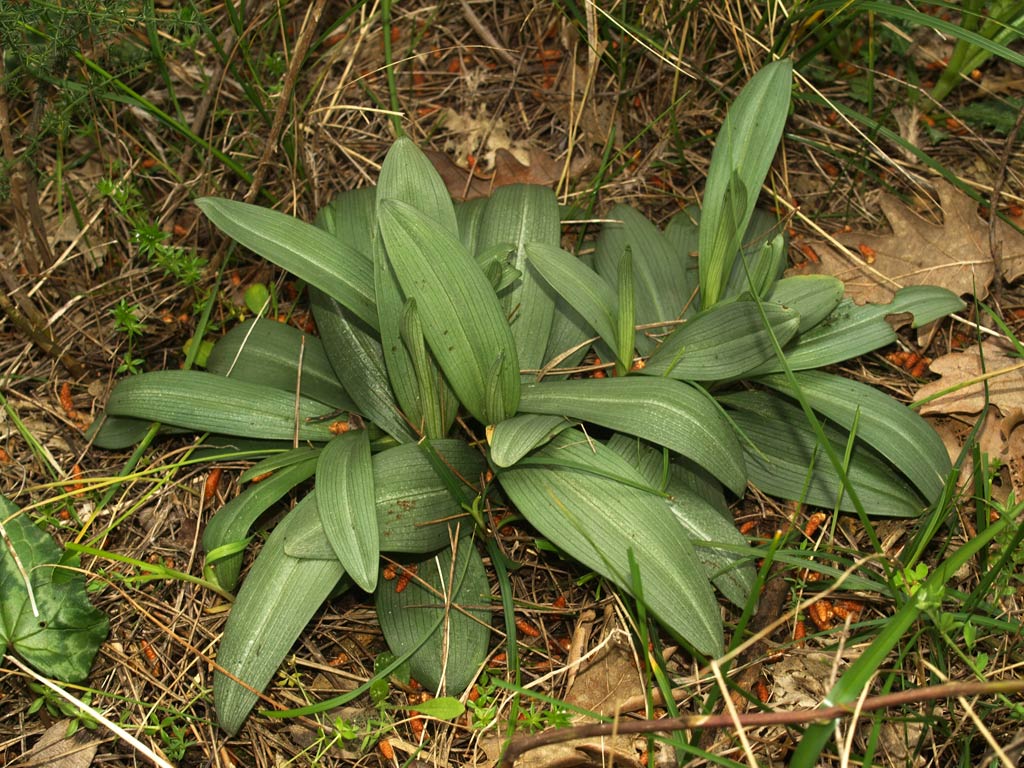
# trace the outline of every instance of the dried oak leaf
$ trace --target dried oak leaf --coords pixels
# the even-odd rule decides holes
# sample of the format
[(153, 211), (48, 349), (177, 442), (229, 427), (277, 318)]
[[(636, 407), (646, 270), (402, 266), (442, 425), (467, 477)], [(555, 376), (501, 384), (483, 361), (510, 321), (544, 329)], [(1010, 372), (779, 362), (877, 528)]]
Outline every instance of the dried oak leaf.
[(519, 183), (551, 186), (559, 180), (562, 168), (559, 164), (542, 150), (534, 148), (529, 151), (530, 164), (522, 164), (508, 149), (496, 149), (494, 173), (486, 177), (458, 165), (445, 153), (433, 150), (424, 151), (442, 178), (449, 192), (454, 199), (462, 201), (489, 196), (495, 188)]
[[(1005, 417), (1016, 411), (1024, 410), (1024, 361), (1013, 355), (1013, 348), (996, 340), (982, 342), (981, 351), (974, 347), (942, 356), (931, 363), (930, 370), (940, 375), (939, 379), (923, 386), (917, 393), (916, 400), (922, 400), (988, 373), (988, 402), (997, 407)], [(922, 415), (959, 413), (964, 414), (979, 414), (986, 406), (984, 382), (978, 382), (945, 394), (921, 406), (919, 411)]]
[[(940, 181), (935, 184), (941, 205), (944, 224), (938, 225), (918, 215), (895, 197), (886, 195), (881, 198), (880, 206), (892, 229), (892, 234), (852, 233), (837, 236), (837, 240), (859, 256), (855, 259), (839, 253), (825, 244), (814, 244), (821, 264), (809, 264), (805, 272), (831, 274), (843, 280), (848, 294), (858, 303), (888, 303), (897, 289), (910, 285), (935, 285), (945, 287), (958, 294), (974, 294), (980, 299), (986, 296), (995, 271), (989, 248), (989, 224), (978, 216), (976, 202), (948, 183)], [(1002, 243), (1002, 276), (1010, 283), (1024, 273), (1024, 236), (1001, 220), (996, 225), (996, 241)]]

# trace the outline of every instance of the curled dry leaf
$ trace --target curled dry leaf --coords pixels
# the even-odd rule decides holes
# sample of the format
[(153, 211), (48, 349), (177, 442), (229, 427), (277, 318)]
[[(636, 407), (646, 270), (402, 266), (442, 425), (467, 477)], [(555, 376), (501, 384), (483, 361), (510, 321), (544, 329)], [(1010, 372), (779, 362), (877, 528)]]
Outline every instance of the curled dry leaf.
[[(848, 294), (858, 303), (888, 303), (897, 289), (910, 285), (935, 285), (945, 287), (958, 294), (972, 294), (984, 299), (995, 274), (995, 269), (989, 246), (989, 224), (978, 215), (975, 201), (948, 183), (935, 182), (941, 205), (943, 222), (940, 226), (917, 214), (894, 196), (886, 195), (881, 198), (880, 206), (892, 229), (891, 234), (853, 233), (840, 235), (835, 238), (855, 255), (843, 254), (823, 243), (814, 243), (813, 247), (821, 263), (809, 263), (800, 273), (831, 274), (843, 280)], [(996, 239), (1002, 247), (1002, 277), (1010, 283), (1024, 273), (1024, 236), (1003, 221), (996, 225)]]
[(559, 180), (562, 168), (560, 164), (542, 150), (534, 148), (529, 151), (529, 164), (521, 163), (513, 153), (503, 148), (496, 150), (493, 174), (485, 175), (457, 165), (446, 153), (432, 150), (423, 150), (444, 181), (449, 192), (454, 199), (463, 201), (490, 196), (496, 188), (518, 183), (551, 186)]

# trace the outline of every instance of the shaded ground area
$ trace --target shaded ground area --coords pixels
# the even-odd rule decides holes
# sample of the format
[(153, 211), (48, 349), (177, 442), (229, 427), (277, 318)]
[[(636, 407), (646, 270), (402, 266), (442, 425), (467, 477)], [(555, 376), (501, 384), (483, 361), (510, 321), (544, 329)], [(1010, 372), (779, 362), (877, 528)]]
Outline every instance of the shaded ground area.
[[(260, 203), (308, 220), (336, 192), (373, 183), (398, 126), (428, 151), (456, 197), (485, 195), (494, 185), (523, 182), (553, 185), (563, 201), (598, 219), (616, 203), (632, 204), (658, 222), (699, 201), (716, 131), (734, 94), (774, 51), (798, 59), (793, 116), (762, 203), (784, 217), (796, 270), (829, 270), (846, 280), (904, 284), (940, 263), (957, 277), (952, 286), (989, 302), (920, 335), (905, 329), (898, 345), (843, 369), (910, 402), (932, 374), (926, 361), (975, 347), (980, 336), (1019, 334), (1024, 315), (1020, 284), (1021, 158), (1012, 137), (1021, 70), (997, 60), (938, 105), (916, 87), (948, 52), (928, 31), (894, 26), (876, 30), (860, 17), (836, 19), (840, 34), (814, 15), (788, 21), (751, 4), (621, 7), (402, 3), (390, 10), (320, 1), (308, 4), (149, 8), (135, 21), (126, 7), (29, 17), (5, 10), (5, 75), (0, 111), (6, 199), (0, 207), (0, 275), (5, 283), (0, 330), (0, 489), (57, 537), (104, 551), (81, 559), (112, 629), (87, 682), (70, 689), (177, 765), (388, 764), (491, 765), (497, 758), (511, 708), (508, 691), (481, 679), (479, 713), (455, 724), (431, 723), (421, 752), (415, 720), (400, 712), (388, 717), (362, 699), (325, 719), (355, 724), (357, 735), (343, 745), (315, 720), (252, 718), (238, 738), (227, 741), (214, 725), (210, 671), (228, 605), (214, 593), (180, 579), (153, 579), (133, 560), (202, 575), (201, 530), (212, 511), (235, 494), (240, 462), (210, 482), (210, 468), (191, 460), (191, 441), (163, 439), (116, 485), (130, 454), (91, 449), (85, 431), (121, 375), (182, 365), (205, 307), (207, 341), (220, 335), (272, 296), (272, 313), (302, 328), (308, 320), (301, 285), (230, 245), (200, 215), (192, 201), (208, 194)], [(522, 682), (549, 696), (599, 711), (604, 682), (579, 683), (584, 674), (615, 679), (622, 710), (644, 711), (627, 611), (617, 598), (535, 545), (530, 529), (509, 525), (499, 531), (504, 549), (523, 565), (512, 577), (524, 620)], [(741, 685), (779, 709), (813, 706), (826, 694), (825, 681), (859, 652), (893, 608), (886, 600), (850, 592), (818, 608), (799, 608), (812, 577), (791, 563), (770, 580), (754, 628), (787, 619), (741, 658)], [(372, 606), (348, 594), (317, 615), (267, 694), (277, 706), (298, 706), (351, 690), (371, 676), (383, 643)], [(979, 765), (991, 739), (1011, 751), (1021, 714), (1004, 701), (950, 713), (942, 704), (844, 734), (857, 754), (873, 743), (878, 760), (895, 765), (942, 765), (968, 752)], [(970, 680), (983, 652), (983, 668), (996, 677), (1020, 661), (1016, 636), (987, 626), (965, 647), (961, 625), (914, 633), (891, 665), (909, 686), (940, 676)], [(786, 549), (809, 556), (820, 546), (844, 569), (855, 564), (866, 538), (857, 520), (808, 528), (817, 510), (781, 505), (752, 490), (734, 506), (737, 524), (753, 538), (783, 532)], [(6, 662), (0, 670), (0, 763), (35, 765), (37, 739), (68, 713), (23, 672)], [(782, 765), (797, 735), (776, 727), (748, 733), (746, 745), (731, 733), (694, 734), (692, 765), (754, 757), (761, 765)], [(996, 406), (984, 451), (1003, 460), (991, 486), (999, 503), (1020, 492), (1020, 393), (1011, 386)], [(943, 226), (974, 251), (934, 257), (937, 242), (877, 241), (897, 226), (893, 209), (921, 233)], [(102, 727), (83, 730), (83, 749), (104, 766), (138, 765), (130, 747)], [(678, 707), (698, 711), (715, 686), (685, 653), (673, 654), (668, 668), (690, 684)], [(957, 515), (935, 540), (935, 559), (970, 537), (980, 524), (968, 490)], [(1018, 555), (1010, 553), (998, 588), (1001, 626), (1020, 626)], [(985, 403), (936, 409), (939, 426), (954, 452)], [(913, 533), (913, 521), (883, 522), (875, 530), (894, 559)], [(536, 701), (523, 715), (541, 726), (561, 723), (558, 707)], [(644, 764), (631, 738), (614, 743), (617, 764)], [(988, 238), (992, 198), (1008, 220)], [(980, 574), (971, 567), (959, 575), (964, 595), (976, 588)], [(395, 759), (373, 749), (378, 736), (389, 738)], [(393, 689), (390, 702), (401, 707), (416, 693)], [(775, 666), (764, 664), (782, 645), (793, 651)], [(954, 178), (962, 191), (947, 194), (938, 177)], [(548, 753), (531, 764), (552, 766), (565, 756)], [(495, 656), (491, 675), (504, 678), (503, 660)], [(609, 757), (591, 747), (593, 765)]]

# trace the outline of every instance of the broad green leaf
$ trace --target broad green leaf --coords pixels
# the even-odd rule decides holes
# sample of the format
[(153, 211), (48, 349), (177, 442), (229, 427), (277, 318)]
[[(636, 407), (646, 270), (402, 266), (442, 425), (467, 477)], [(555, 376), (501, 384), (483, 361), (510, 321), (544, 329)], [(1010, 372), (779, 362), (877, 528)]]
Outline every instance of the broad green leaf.
[(752, 562), (755, 554), (733, 523), (731, 514), (721, 498), (711, 501), (693, 488), (685, 475), (667, 461), (663, 451), (655, 449), (640, 440), (617, 433), (606, 444), (639, 471), (650, 486), (667, 493), (670, 508), (694, 545), (697, 557), (717, 588), (735, 605), (742, 607), (746, 604), (755, 585), (756, 575)]
[[(827, 508), (855, 511), (834, 469), (799, 407), (780, 395), (764, 392), (744, 392), (719, 397), (722, 403), (734, 409), (730, 414), (736, 426), (753, 445), (754, 449), (744, 443), (746, 462), (752, 484), (767, 494)], [(865, 509), (872, 514), (902, 517), (918, 516), (927, 505), (910, 484), (861, 440), (856, 439), (847, 475)], [(848, 435), (825, 422), (823, 428), (840, 457), (845, 453)]]
[[(39, 528), (6, 497), (0, 495), (0, 520), (4, 525), (8, 541), (0, 545), (0, 640), (44, 675), (71, 683), (79, 682), (88, 676), (95, 655), (108, 633), (108, 620), (87, 599), (84, 574), (60, 566), (61, 550), (49, 535)], [(17, 556), (31, 586), (31, 597), (23, 575), (15, 561), (11, 548)]]
[(830, 275), (800, 275), (781, 279), (775, 283), (765, 300), (793, 310), (798, 313), (800, 320), (798, 333), (803, 334), (820, 323), (837, 307), (843, 296), (844, 288), (842, 281)]
[(251, 466), (239, 475), (238, 482), (242, 484), (259, 481), (277, 470), (293, 466), (318, 457), (321, 447), (301, 446), (294, 448), (281, 449), (272, 453)]
[(337, 302), (318, 290), (312, 289), (310, 293), (312, 311), (329, 360), (338, 378), (356, 405), (358, 412), (399, 442), (410, 442), (416, 437), (403, 418), (389, 382), (380, 342), (366, 330)]
[[(641, 373), (652, 376), (666, 376), (674, 379), (696, 381), (716, 381), (739, 377), (775, 355), (774, 347), (758, 306), (749, 300), (719, 304), (694, 316), (670, 334), (648, 359)], [(776, 338), (783, 345), (794, 336), (799, 325), (799, 317), (796, 312), (767, 302), (762, 308)]]
[[(613, 207), (607, 217), (616, 221), (603, 224), (596, 244), (595, 269), (609, 285), (615, 286), (620, 278), (619, 263), (626, 249), (630, 249), (632, 265), (631, 274), (635, 292), (635, 324), (647, 324), (674, 320), (680, 317), (692, 291), (687, 276), (685, 254), (673, 248), (669, 240), (645, 217), (633, 208), (622, 204)], [(641, 333), (637, 335), (637, 348), (644, 354), (649, 354), (655, 344)]]
[(502, 308), (509, 319), (520, 367), (529, 370), (539, 369), (543, 364), (554, 312), (556, 294), (527, 261), (524, 247), (527, 242), (539, 242), (558, 247), (561, 231), (558, 204), (553, 191), (543, 186), (515, 184), (498, 188), (488, 200), (481, 223), (476, 248), (481, 251), (499, 244), (506, 244), (509, 265), (520, 273), (520, 277), (499, 294)]
[(326, 441), (332, 437), (329, 427), (336, 413), (328, 406), (303, 397), (296, 399), (295, 395), (276, 388), (236, 380), (200, 371), (166, 370), (144, 373), (121, 380), (111, 393), (106, 411), (113, 416), (127, 416), (174, 425), (192, 430), (266, 439)]
[(640, 344), (636, 331), (637, 319), (631, 249), (627, 246), (621, 256), (619, 263), (617, 287), (617, 313), (615, 354), (616, 358), (616, 375), (624, 375), (632, 368), (634, 349)]
[(443, 694), (459, 695), (472, 683), (485, 659), (490, 638), (491, 595), (485, 568), (471, 537), (455, 541), (455, 555), (449, 548), (405, 567), (415, 567), (416, 574), (401, 592), (397, 592), (397, 580), (380, 582), (376, 595), (377, 612), (382, 630), (391, 650), (400, 656), (414, 650), (409, 660), (411, 675), (429, 690)]
[(316, 471), (317, 507), (326, 538), (345, 570), (357, 585), (368, 592), (372, 592), (377, 582), (380, 547), (375, 501), (374, 480), (369, 439), (365, 430), (359, 429), (339, 435), (322, 449)]
[(548, 283), (591, 327), (611, 349), (616, 349), (617, 307), (616, 292), (604, 279), (576, 257), (557, 247), (541, 243), (528, 243), (525, 247), (526, 257)]
[(336, 237), (313, 225), (274, 210), (246, 203), (217, 198), (203, 198), (195, 202), (215, 226), (238, 243), (333, 297), (371, 327), (376, 327), (377, 317), (374, 298), (372, 266), (366, 256)]
[(401, 315), (405, 302), (400, 285), (379, 236), (374, 242), (374, 271), (377, 302), (379, 314), (379, 327), (382, 351), (387, 373), (387, 380), (401, 411), (400, 417), (411, 426), (412, 431), (418, 430), (423, 421), (422, 403), (411, 357), (401, 338)]
[(487, 205), (487, 198), (478, 198), (461, 202), (455, 203), (455, 212), (460, 240), (466, 248), (468, 252), (476, 258), (478, 254), (478, 235), (484, 212)]
[[(372, 459), (376, 513), (380, 548), (382, 552), (419, 553), (435, 551), (449, 545), (457, 525), (467, 535), (472, 529), (471, 521), (419, 445), (405, 444), (376, 453)], [(476, 482), (486, 468), (482, 455), (460, 440), (440, 440), (432, 442), (432, 446), (455, 475), (470, 483)], [(308, 526), (296, 531), (285, 549), (290, 556), (315, 559), (330, 559), (335, 557), (334, 551), (326, 539), (318, 520), (312, 520)]]
[(748, 223), (779, 143), (789, 107), (792, 83), (792, 63), (787, 59), (768, 64), (752, 78), (732, 104), (719, 132), (706, 182), (699, 231), (699, 263), (701, 292), (704, 309), (713, 306), (720, 298)]
[[(244, 322), (234, 327), (215, 344), (205, 366), (209, 372), (241, 380), (273, 387), (292, 393), (298, 392), (307, 397), (343, 410), (352, 410), (355, 406), (336, 376), (329, 362), (321, 340), (285, 324), (263, 318)], [(302, 362), (300, 373), (299, 364), (300, 358)]]
[[(395, 200), (382, 200), (378, 206), (380, 227), (387, 253), (404, 293), (425, 309), (421, 316), (423, 331), (434, 356), (459, 400), (474, 417), (486, 424), (496, 423), (514, 413), (519, 399), (519, 371), (514, 340), (497, 298), (480, 270), (460, 242), (413, 207)], [(500, 412), (492, 412), (487, 407), (488, 377), (495, 359), (503, 360), (498, 379), (502, 396)]]
[(462, 716), (466, 712), (466, 707), (458, 698), (447, 696), (430, 699), (416, 704), (409, 704), (407, 709), (423, 715), (441, 720), (454, 720)]
[(520, 412), (563, 416), (593, 423), (648, 440), (692, 459), (712, 473), (736, 494), (741, 494), (746, 484), (746, 475), (739, 443), (729, 423), (710, 397), (689, 384), (664, 378), (633, 375), (621, 378), (566, 380), (524, 385), (520, 406)]
[[(104, 412), (99, 418), (95, 419), (86, 431), (85, 435), (92, 445), (107, 450), (123, 450), (140, 442), (149, 431), (153, 424), (151, 420), (128, 417), (120, 417)], [(160, 434), (176, 434), (188, 431), (168, 426), (161, 426)]]
[[(909, 286), (898, 291), (890, 304), (857, 306), (850, 299), (843, 300), (821, 324), (802, 334), (786, 351), (786, 363), (793, 370), (805, 370), (829, 365), (859, 356), (895, 341), (897, 336), (886, 318), (908, 312), (913, 315), (912, 328), (920, 326), (963, 308), (964, 303), (948, 289), (931, 286)], [(766, 363), (749, 374), (774, 373), (783, 370), (777, 359)]]
[[(856, 422), (856, 436), (886, 458), (911, 480), (927, 501), (934, 502), (941, 494), (952, 467), (947, 450), (935, 430), (915, 412), (882, 392), (861, 382), (818, 371), (806, 371), (795, 373), (797, 386), (811, 408), (847, 430), (852, 430)], [(793, 398), (796, 394), (783, 374), (762, 376), (758, 381)]]
[(754, 208), (742, 240), (738, 257), (733, 264), (732, 271), (723, 292), (723, 298), (739, 297), (746, 293), (752, 293), (762, 298), (782, 275), (787, 265), (788, 240), (784, 230), (780, 231), (780, 225), (777, 216), (760, 208)]
[(573, 422), (562, 417), (530, 414), (524, 414), (507, 419), (494, 426), (488, 435), (490, 450), (489, 455), (494, 464), (500, 467), (511, 466), (528, 453), (548, 441), (563, 430), (573, 425)]
[(419, 393), (419, 400), (422, 410), (422, 423), (417, 425), (424, 436), (430, 439), (440, 439), (444, 436), (451, 421), (444, 412), (445, 404), (440, 395), (440, 389), (437, 372), (428, 353), (415, 300), (410, 298), (405, 303), (400, 320), (400, 334), (412, 364)]
[[(531, 525), (569, 555), (632, 594), (633, 586), (630, 565), (631, 558), (637, 565), (647, 607), (669, 631), (707, 655), (716, 655), (722, 652), (722, 629), (719, 606), (687, 535), (674, 516), (666, 499), (652, 491), (640, 490), (645, 478), (613, 451), (576, 430), (566, 430), (532, 456), (537, 461), (551, 460), (552, 466), (520, 465), (502, 471), (499, 476), (502, 488)], [(634, 482), (633, 486), (610, 478), (615, 475)]]
[(376, 225), (375, 214), (376, 191), (373, 186), (340, 192), (329, 204), (318, 211), (315, 224), (337, 238), (343, 240), (369, 261), (372, 250), (372, 241)]
[[(294, 529), (310, 517), (318, 522), (318, 514), (314, 498), (310, 495), (303, 499), (270, 535), (248, 573), (229, 615), (216, 659), (220, 667), (257, 691), (264, 690), (299, 635), (342, 578), (344, 570), (337, 559), (321, 560), (293, 558), (285, 553), (285, 546)], [(257, 699), (257, 695), (217, 670), (214, 675), (213, 690), (218, 722), (228, 736), (237, 733)]]
[(300, 447), (301, 461), (280, 468), (259, 482), (251, 485), (225, 504), (213, 515), (203, 531), (202, 545), (207, 555), (206, 567), (212, 571), (217, 581), (224, 590), (233, 591), (237, 585), (243, 557), (244, 546), (247, 542), (252, 526), (272, 506), (298, 485), (314, 475), (319, 451)]
[(396, 140), (388, 152), (382, 165), (377, 187), (376, 208), (378, 220), (380, 216), (380, 205), (383, 200), (397, 200), (415, 208), (438, 227), (454, 237), (459, 235), (458, 221), (451, 197), (442, 179), (425, 154), (409, 138), (403, 137)]

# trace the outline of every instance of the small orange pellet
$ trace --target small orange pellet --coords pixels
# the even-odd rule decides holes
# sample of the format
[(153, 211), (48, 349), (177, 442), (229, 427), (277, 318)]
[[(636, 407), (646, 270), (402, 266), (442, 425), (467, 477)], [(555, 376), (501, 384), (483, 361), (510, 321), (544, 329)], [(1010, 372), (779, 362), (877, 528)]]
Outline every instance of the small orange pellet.
[(797, 647), (803, 647), (806, 635), (806, 626), (802, 620), (797, 620), (794, 629), (793, 637)]
[(328, 428), (331, 434), (338, 435), (346, 433), (351, 430), (351, 425), (346, 421), (335, 421), (330, 424)]
[(771, 692), (769, 686), (763, 678), (759, 678), (755, 684), (755, 693), (759, 701), (764, 704), (768, 702)]
[(396, 579), (398, 566), (394, 563), (387, 563), (382, 570), (382, 578), (389, 581)]
[(744, 535), (747, 535), (757, 527), (757, 520), (751, 520), (742, 524), (739, 528), (739, 532)]
[(571, 639), (567, 636), (563, 636), (555, 639), (555, 643), (560, 650), (564, 653), (568, 653), (571, 647)]
[(396, 581), (395, 593), (402, 593), (408, 586), (416, 572), (418, 566), (414, 565), (410, 565), (402, 569), (401, 572)]
[(395, 755), (394, 749), (388, 739), (381, 739), (377, 745), (379, 751), (386, 760), (395, 760)]
[(551, 604), (552, 608), (559, 610), (566, 608), (567, 603), (566, 599), (564, 595), (559, 595)]
[(423, 742), (425, 735), (425, 724), (423, 718), (418, 715), (412, 715), (410, 718), (410, 726), (413, 733), (414, 737), (417, 742)]
[(4, 448), (0, 447), (0, 463), (8, 463), (13, 460), (11, 456)]
[(154, 677), (160, 677), (162, 670), (160, 661), (155, 651), (149, 643), (145, 640), (141, 640), (140, 645), (142, 652), (150, 666), (150, 671)]
[(63, 382), (59, 391), (59, 399), (61, 406), (67, 415), (71, 416), (75, 412), (75, 408), (71, 392), (71, 385), (67, 382)]
[(811, 515), (804, 530), (804, 535), (809, 539), (813, 537), (827, 517), (826, 513), (822, 512), (817, 512)]
[(202, 498), (204, 504), (209, 503), (215, 499), (217, 490), (219, 485), (222, 473), (222, 468), (216, 467), (210, 471), (205, 481)]
[(515, 624), (518, 630), (523, 634), (529, 637), (539, 637), (541, 633), (537, 628), (525, 619), (521, 618), (516, 620)]
[(822, 599), (812, 605), (808, 610), (810, 618), (818, 629), (822, 631), (827, 630), (832, 628), (832, 620), (835, 614), (831, 603), (827, 600)]
[(798, 247), (808, 262), (816, 264), (820, 264), (821, 262), (820, 258), (814, 248), (808, 244), (803, 244)]
[(642, 358), (637, 358), (633, 363), (630, 370), (635, 371), (643, 370), (646, 365), (646, 361)]
[(141, 164), (142, 168), (146, 169), (150, 169), (157, 165), (157, 161), (154, 157), (148, 157), (143, 160)]
[(858, 245), (858, 250), (867, 264), (874, 264), (877, 258), (877, 253), (871, 246), (862, 243)]

